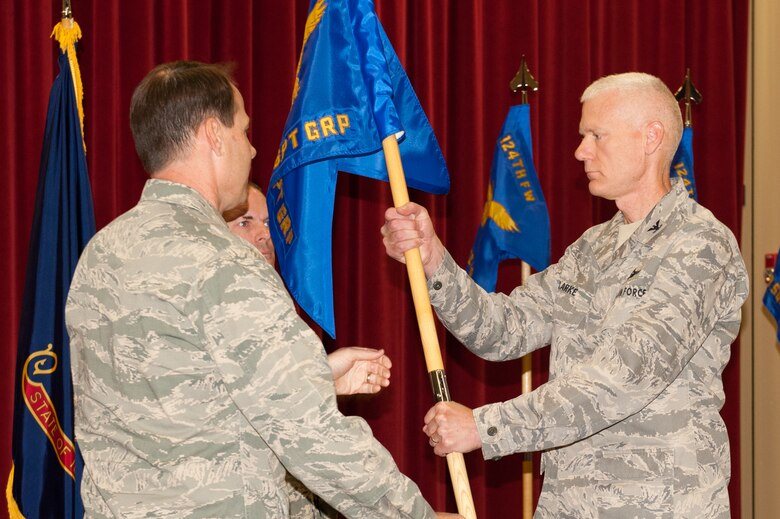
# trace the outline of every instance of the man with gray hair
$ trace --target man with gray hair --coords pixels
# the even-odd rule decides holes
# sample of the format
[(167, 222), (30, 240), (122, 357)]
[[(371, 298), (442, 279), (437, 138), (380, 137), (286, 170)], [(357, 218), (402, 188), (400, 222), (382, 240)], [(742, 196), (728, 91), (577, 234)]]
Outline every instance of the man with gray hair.
[(414, 203), (388, 210), (382, 231), (387, 254), (403, 262), (403, 252), (419, 245), (432, 303), (441, 321), (468, 349), (483, 358), (496, 361), (515, 359), (544, 346), (551, 345), (549, 381), (529, 393), (504, 402), (488, 404), (472, 410), (453, 402), (439, 402), (426, 413), (424, 430), (437, 455), (481, 449), (486, 460), (520, 452), (541, 451), (544, 483), (535, 518), (670, 518), (730, 518), (727, 487), (730, 476), (729, 442), (720, 410), (724, 400), (721, 376), (738, 330), (749, 283), (735, 236), (707, 210), (690, 198), (680, 179), (670, 180), (670, 165), (683, 131), (679, 108), (671, 92), (659, 79), (640, 72), (601, 77), (582, 94), (581, 141), (574, 156), (583, 163), (591, 195), (615, 201), (619, 212), (609, 221), (590, 228), (566, 250), (559, 262), (536, 274), (509, 295), (486, 293), (456, 264), (435, 233), (427, 211)]

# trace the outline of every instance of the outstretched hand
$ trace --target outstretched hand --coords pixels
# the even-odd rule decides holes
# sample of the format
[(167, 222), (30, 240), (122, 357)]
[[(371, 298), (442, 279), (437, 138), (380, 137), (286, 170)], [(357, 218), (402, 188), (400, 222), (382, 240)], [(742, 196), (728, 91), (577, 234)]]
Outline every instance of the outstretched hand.
[(389, 358), (384, 354), (384, 350), (379, 350), (361, 347), (343, 347), (328, 355), (328, 362), (331, 368), (337, 395), (368, 394), (378, 393), (383, 387), (389, 386), (390, 371), (392, 364)]

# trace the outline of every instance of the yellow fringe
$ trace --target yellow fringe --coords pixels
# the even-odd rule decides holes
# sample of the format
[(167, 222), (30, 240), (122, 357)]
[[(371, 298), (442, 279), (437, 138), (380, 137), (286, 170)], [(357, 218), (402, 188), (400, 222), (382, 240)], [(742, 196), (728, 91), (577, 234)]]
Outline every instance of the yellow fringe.
[(81, 30), (78, 24), (72, 19), (64, 19), (55, 26), (51, 34), (60, 45), (62, 52), (67, 53), (73, 79), (82, 136), (82, 140), (84, 140), (83, 88), (80, 71), (76, 54), (75, 44), (82, 36)]
[(9, 519), (25, 519), (18, 507), (13, 495), (14, 464), (12, 463), (11, 469), (6, 490), (6, 497), (8, 505)]

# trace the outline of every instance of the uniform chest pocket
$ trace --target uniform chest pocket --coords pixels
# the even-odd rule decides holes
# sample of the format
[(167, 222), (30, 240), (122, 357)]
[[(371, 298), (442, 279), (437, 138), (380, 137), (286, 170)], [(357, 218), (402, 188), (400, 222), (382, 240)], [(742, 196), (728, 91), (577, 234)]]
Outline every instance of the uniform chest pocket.
[(652, 274), (644, 270), (640, 271), (634, 270), (628, 277), (625, 282), (620, 285), (615, 294), (615, 304), (624, 306), (640, 302), (648, 297), (648, 293), (654, 278)]
[(591, 293), (578, 283), (559, 279), (557, 282), (557, 291), (555, 303), (553, 311), (555, 324), (570, 328), (578, 328), (588, 314), (592, 299)]
[(601, 326), (608, 327), (618, 326), (631, 316), (637, 307), (650, 298), (650, 292), (653, 279), (652, 275), (644, 270), (636, 270), (630, 273), (625, 281), (615, 279), (605, 280), (596, 293), (593, 306), (594, 319), (601, 322)]

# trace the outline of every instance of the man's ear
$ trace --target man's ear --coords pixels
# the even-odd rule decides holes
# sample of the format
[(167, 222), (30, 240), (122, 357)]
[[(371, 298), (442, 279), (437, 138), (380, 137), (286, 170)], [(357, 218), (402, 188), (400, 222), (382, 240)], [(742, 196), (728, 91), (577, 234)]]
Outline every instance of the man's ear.
[(221, 155), (223, 151), (224, 133), (224, 126), (218, 121), (216, 117), (208, 117), (202, 124), (201, 130), (211, 150), (218, 155)]
[(648, 155), (653, 154), (660, 146), (663, 140), (665, 133), (665, 129), (663, 125), (660, 121), (652, 121), (647, 126), (645, 134), (645, 153)]

